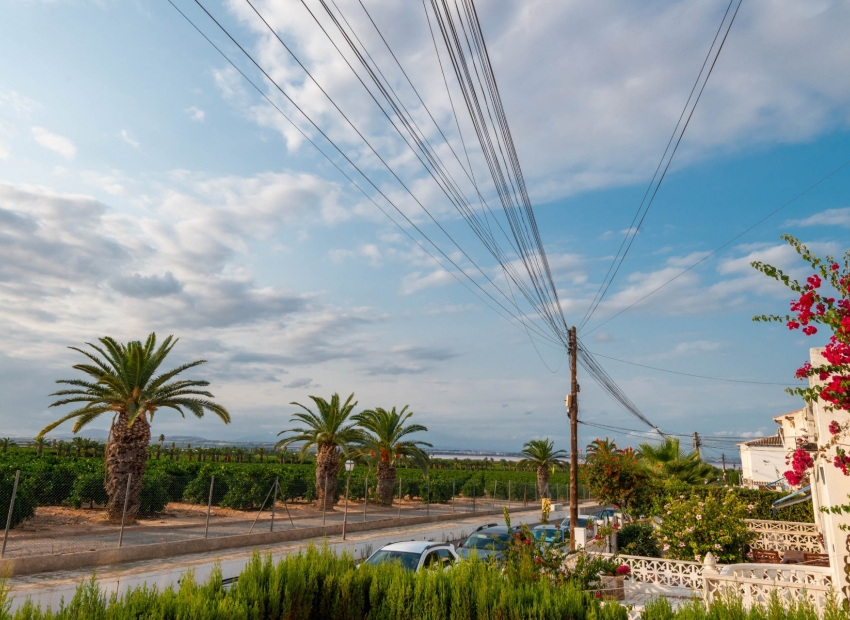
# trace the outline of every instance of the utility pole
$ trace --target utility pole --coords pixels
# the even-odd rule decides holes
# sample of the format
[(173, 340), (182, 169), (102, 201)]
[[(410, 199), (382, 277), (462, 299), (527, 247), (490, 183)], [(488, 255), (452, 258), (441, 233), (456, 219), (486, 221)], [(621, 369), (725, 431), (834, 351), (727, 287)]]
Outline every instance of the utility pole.
[(701, 443), (698, 432), (693, 432), (693, 449), (696, 454), (701, 458), (700, 449)]
[(570, 504), (570, 551), (576, 551), (576, 528), (578, 521), (578, 441), (577, 437), (578, 411), (578, 397), (579, 387), (577, 379), (577, 334), (576, 329), (574, 325), (569, 332), (569, 347), (571, 382), (571, 392), (566, 403), (569, 411), (570, 421), (570, 490), (569, 494)]
[(721, 455), (722, 459), (722, 466), (723, 476), (724, 486), (727, 482), (726, 463), (725, 457), (725, 453)]

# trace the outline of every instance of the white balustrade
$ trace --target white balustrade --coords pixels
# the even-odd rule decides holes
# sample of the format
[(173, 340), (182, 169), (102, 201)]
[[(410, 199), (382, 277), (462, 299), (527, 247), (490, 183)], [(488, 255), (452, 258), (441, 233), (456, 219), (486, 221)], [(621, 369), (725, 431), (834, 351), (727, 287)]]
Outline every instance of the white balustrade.
[(833, 588), (831, 568), (825, 567), (771, 564), (735, 564), (726, 566), (714, 575), (707, 573), (704, 577), (704, 596), (708, 602), (719, 596), (726, 596), (730, 595), (740, 597), (746, 608), (756, 604), (767, 605), (773, 593), (787, 600), (801, 600), (806, 598), (821, 610)]
[(781, 551), (792, 549), (819, 553), (822, 549), (819, 539), (819, 533), (816, 525), (811, 523), (787, 522), (782, 521), (747, 519), (745, 521), (749, 530), (757, 534), (757, 538), (752, 542), (752, 546), (763, 549)]
[[(649, 583), (662, 586), (683, 587), (696, 591), (703, 589), (703, 576), (704, 564), (700, 562), (626, 555), (616, 555), (617, 560), (629, 566), (631, 571), (625, 580)], [(599, 554), (605, 557), (616, 557), (612, 554)]]

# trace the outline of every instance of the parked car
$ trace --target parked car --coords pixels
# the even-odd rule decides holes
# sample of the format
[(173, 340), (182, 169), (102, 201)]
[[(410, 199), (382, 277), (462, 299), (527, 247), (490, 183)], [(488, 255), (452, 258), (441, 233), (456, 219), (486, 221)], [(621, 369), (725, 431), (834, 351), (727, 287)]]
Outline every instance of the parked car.
[(614, 515), (619, 514), (619, 510), (611, 508), (606, 508), (597, 512), (592, 515), (601, 525), (607, 517), (610, 521), (614, 516)]
[[(596, 529), (596, 525), (600, 525), (604, 522), (598, 519), (597, 519), (595, 515), (579, 515), (577, 522), (577, 527), (586, 528), (588, 536), (592, 537)], [(570, 518), (566, 517), (561, 524), (561, 529), (567, 532), (566, 536), (569, 537), (570, 523)]]
[(458, 555), (453, 545), (446, 543), (439, 543), (423, 541), (410, 541), (387, 544), (379, 549), (362, 563), (370, 565), (378, 565), (388, 562), (398, 562), (405, 570), (417, 571), (423, 568), (445, 568), (454, 564), (458, 559)]
[(569, 539), (569, 528), (557, 527), (554, 525), (543, 525), (541, 524), (534, 527), (531, 532), (535, 540), (549, 544), (556, 543), (561, 543)]
[(504, 559), (503, 551), (509, 547), (510, 535), (507, 526), (491, 524), (478, 527), (464, 542), (458, 546), (457, 552), (462, 559), (467, 559), (475, 552), (480, 559), (492, 557), (498, 560)]

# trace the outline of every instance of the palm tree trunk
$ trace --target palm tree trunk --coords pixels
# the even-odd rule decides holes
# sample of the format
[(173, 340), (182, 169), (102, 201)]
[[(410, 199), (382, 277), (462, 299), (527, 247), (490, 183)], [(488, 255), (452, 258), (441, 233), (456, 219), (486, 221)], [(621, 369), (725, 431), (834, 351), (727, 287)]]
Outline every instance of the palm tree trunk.
[(377, 464), (377, 490), (379, 502), (386, 505), (391, 505), (392, 503), (396, 480), (396, 467), (387, 462), (382, 461)]
[(326, 506), (333, 507), (336, 501), (336, 495), (338, 471), (339, 467), (339, 453), (335, 445), (323, 445), (318, 447), (316, 461), (316, 483), (317, 497), (320, 507), (324, 505), (326, 492), (328, 494)]
[(547, 466), (539, 466), (537, 469), (537, 477), (538, 491), (540, 499), (549, 497), (549, 471)]
[(110, 430), (110, 439), (105, 454), (106, 476), (105, 486), (109, 500), (107, 506), (107, 516), (111, 522), (120, 522), (124, 508), (128, 474), (132, 475), (130, 483), (127, 507), (126, 523), (133, 523), (140, 507), (140, 495), (142, 487), (142, 479), (146, 466), (146, 449), (150, 439), (150, 426), (144, 414), (138, 416), (128, 428), (128, 413), (120, 412)]

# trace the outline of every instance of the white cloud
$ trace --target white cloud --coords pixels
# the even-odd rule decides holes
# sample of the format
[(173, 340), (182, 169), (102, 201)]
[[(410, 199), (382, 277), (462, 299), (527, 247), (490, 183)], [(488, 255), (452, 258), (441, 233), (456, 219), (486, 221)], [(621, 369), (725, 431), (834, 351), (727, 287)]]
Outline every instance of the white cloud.
[(33, 136), (37, 143), (69, 160), (75, 157), (77, 150), (73, 142), (69, 139), (63, 136), (49, 132), (48, 130), (42, 127), (35, 126), (31, 128)]
[(140, 145), (139, 142), (132, 138), (127, 130), (122, 129), (120, 133), (120, 138), (128, 144), (137, 149)]
[(204, 121), (205, 117), (205, 111), (195, 106), (191, 106), (184, 111), (189, 115), (191, 120), (195, 121), (200, 122)]
[(424, 275), (420, 272), (414, 272), (403, 277), (401, 282), (400, 293), (403, 295), (409, 295), (427, 288), (444, 286), (455, 281), (455, 278), (447, 271), (442, 269), (438, 269), (430, 273)]
[(835, 226), (850, 227), (850, 207), (829, 209), (813, 215), (807, 218), (796, 220), (790, 220), (784, 224), (787, 226)]
[(10, 152), (8, 148), (1, 142), (0, 143), (0, 159), (4, 160), (8, 158), (10, 154)]
[[(588, 4), (565, 2), (538, 3), (532, 11), (525, 4), (498, 0), (480, 7), (480, 15), (519, 155), (535, 200), (552, 199), (585, 190), (649, 179), (722, 15), (722, 7), (709, 0), (680, 0), (662, 4), (609, 0)], [(743, 6), (677, 156), (677, 165), (757, 144), (803, 141), (835, 127), (846, 127), (850, 92), (843, 59), (850, 57), (850, 39), (843, 36), (850, 21), (850, 4), (831, 3), (811, 12), (805, 4), (770, 0)], [(405, 145), (392, 136), (386, 120), (302, 6), (291, 8), (264, 1), (259, 9), (357, 125), (399, 169), (424, 175)], [(425, 19), (406, 3), (377, 0), (372, 10), (388, 41), (459, 153), (461, 149)], [(362, 143), (246, 5), (229, 2), (230, 11), (255, 35), (253, 43), (261, 63), (339, 144), (350, 147), (372, 170), (380, 166), (371, 155), (363, 155)], [(392, 80), (402, 79), (362, 12), (353, 2), (340, 5)], [(257, 124), (280, 131), (293, 149), (299, 145), (291, 127), (266, 105), (232, 98)], [(440, 140), (437, 131), (412, 97), (407, 102), (429, 139)], [(231, 95), (243, 88), (228, 80), (226, 88)], [(473, 157), (473, 164), (486, 176), (483, 159)]]

